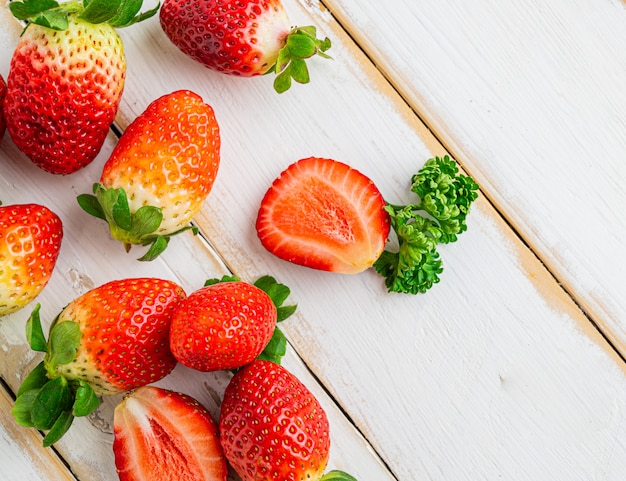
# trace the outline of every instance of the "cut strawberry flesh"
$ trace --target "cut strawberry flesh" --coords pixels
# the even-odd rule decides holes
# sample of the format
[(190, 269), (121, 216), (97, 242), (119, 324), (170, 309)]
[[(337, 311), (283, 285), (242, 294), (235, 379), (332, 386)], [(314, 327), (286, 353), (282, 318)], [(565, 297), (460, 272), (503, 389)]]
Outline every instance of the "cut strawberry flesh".
[(216, 424), (206, 409), (189, 396), (153, 387), (145, 387), (137, 389), (116, 407), (114, 421), (115, 438), (113, 447), (120, 481), (225, 481), (227, 476), (227, 466), (219, 443)]
[(371, 180), (361, 173), (345, 164), (333, 160), (311, 157), (292, 164), (275, 180), (262, 201), (256, 225), (259, 238), (266, 249), (281, 258), (297, 264), (317, 269), (350, 274), (360, 272), (370, 267), (382, 252), (388, 237), (390, 226), (387, 213), (383, 209), (385, 202), (380, 192)]

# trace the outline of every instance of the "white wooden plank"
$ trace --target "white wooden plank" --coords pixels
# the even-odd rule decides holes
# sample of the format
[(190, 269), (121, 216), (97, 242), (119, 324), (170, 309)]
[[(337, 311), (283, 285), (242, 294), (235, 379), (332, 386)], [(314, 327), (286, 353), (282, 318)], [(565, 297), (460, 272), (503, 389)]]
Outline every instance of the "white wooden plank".
[(626, 50), (626, 11), (622, 0), (567, 0), (522, 2), (389, 0), (382, 9), (377, 3), (352, 0), (329, 0), (326, 4), (354, 36), (453, 153), (479, 180), (484, 190), (623, 354), (626, 354), (626, 299), (622, 289), (626, 282), (626, 217), (622, 214), (626, 193), (623, 180), (626, 176)]
[[(150, 98), (149, 92), (159, 93), (183, 86), (200, 92), (213, 104), (224, 131), (224, 161), (212, 196), (198, 221), (235, 272), (247, 278), (270, 271), (293, 288), (302, 313), (285, 327), (295, 347), (379, 451), (398, 479), (526, 479), (558, 473), (561, 479), (586, 479), (600, 472), (610, 478), (623, 471), (623, 425), (607, 421), (607, 412), (619, 413), (626, 386), (618, 359), (556, 282), (498, 218), (497, 214), (481, 199), (470, 221), (470, 230), (458, 244), (444, 249), (446, 269), (442, 283), (425, 296), (409, 297), (385, 294), (380, 280), (371, 272), (350, 278), (309, 271), (269, 257), (258, 244), (253, 227), (256, 207), (269, 183), (288, 163), (308, 155), (330, 156), (350, 163), (372, 177), (391, 202), (407, 200), (408, 179), (428, 157), (443, 150), (410, 119), (410, 112), (376, 74), (332, 20), (316, 3), (288, 4), (295, 23), (312, 20), (334, 39), (333, 62), (315, 64), (313, 83), (276, 99), (269, 88), (269, 79), (231, 79), (206, 70), (182, 56), (165, 41), (155, 54), (145, 48), (162, 37), (155, 24), (124, 37), (135, 68), (161, 60), (159, 78), (129, 80), (130, 99)], [(126, 112), (143, 108), (135, 99)]]

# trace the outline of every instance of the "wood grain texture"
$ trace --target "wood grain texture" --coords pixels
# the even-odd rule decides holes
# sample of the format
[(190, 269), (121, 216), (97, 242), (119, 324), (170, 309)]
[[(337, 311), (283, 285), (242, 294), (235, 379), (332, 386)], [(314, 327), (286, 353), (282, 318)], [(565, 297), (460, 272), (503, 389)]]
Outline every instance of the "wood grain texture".
[[(386, 294), (382, 280), (371, 270), (356, 276), (343, 276), (309, 270), (275, 259), (261, 248), (253, 228), (257, 207), (268, 185), (289, 163), (309, 155), (327, 156), (349, 163), (374, 180), (390, 203), (410, 202), (409, 179), (429, 157), (446, 152), (402, 98), (318, 1), (284, 1), (293, 24), (314, 24), (333, 40), (332, 61), (317, 59), (311, 65), (312, 83), (279, 96), (271, 90), (271, 78), (237, 79), (212, 72), (185, 57), (168, 42), (155, 18), (122, 32), (130, 69), (118, 121), (122, 129), (158, 95), (183, 87), (196, 91), (214, 107), (223, 134), (222, 162), (216, 184), (196, 221), (217, 253), (210, 252), (199, 238), (189, 235), (174, 240), (164, 257), (154, 263), (138, 265), (106, 235), (103, 224), (85, 217), (74, 204), (75, 194), (87, 191), (116, 139), (112, 135), (95, 165), (67, 178), (52, 178), (28, 164), (9, 141), (0, 145), (0, 193), (19, 200), (33, 196), (60, 209), (69, 229), (55, 281), (40, 297), (49, 316), (77, 293), (108, 278), (133, 273), (153, 273), (178, 279), (189, 292), (207, 277), (229, 269), (247, 281), (268, 273), (290, 286), (299, 311), (283, 325), (292, 347), (285, 362), (321, 399), (331, 417), (333, 444), (331, 466), (350, 471), (360, 480), (435, 480), (620, 479), (626, 470), (625, 371), (622, 363), (565, 291), (511, 229), (495, 208), (481, 195), (469, 218), (469, 229), (457, 243), (441, 249), (445, 270), (440, 283), (422, 297)], [(110, 422), (116, 400), (109, 397), (94, 416), (79, 421), (59, 449), (80, 480), (113, 481)], [(14, 390), (30, 362), (23, 339), (23, 322), (28, 313), (21, 311), (0, 323), (1, 369)], [(160, 384), (196, 395), (216, 414), (227, 374), (201, 375), (180, 367)], [(357, 18), (392, 39), (406, 36), (362, 2), (357, 10), (371, 15), (346, 14), (360, 30)], [(434, 93), (425, 94), (420, 115), (444, 118), (448, 108)], [(484, 182), (485, 191), (491, 195), (496, 179), (462, 159)], [(480, 149), (486, 136), (467, 127), (477, 137), (466, 137), (467, 149)], [(6, 73), (6, 57), (0, 57), (0, 72)], [(451, 53), (463, 45), (448, 44)]]
[(325, 3), (443, 142), (481, 183), (484, 191), (621, 352), (626, 355), (626, 298), (623, 293), (626, 282), (626, 218), (621, 212), (626, 202), (626, 91), (626, 50), (626, 10), (619, 0), (531, 2), (452, 2), (390, 0), (382, 10), (377, 4), (352, 0), (329, 0)]

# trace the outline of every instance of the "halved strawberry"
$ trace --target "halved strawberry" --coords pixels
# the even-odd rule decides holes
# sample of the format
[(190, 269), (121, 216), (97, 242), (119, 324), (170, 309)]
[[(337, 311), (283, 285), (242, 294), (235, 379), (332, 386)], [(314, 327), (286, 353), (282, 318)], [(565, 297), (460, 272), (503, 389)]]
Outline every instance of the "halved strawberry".
[[(256, 226), (261, 243), (271, 252), (286, 260), (312, 268), (343, 273), (357, 273), (373, 266), (385, 279), (385, 284), (389, 291), (415, 294), (425, 292), (438, 282), (443, 268), (436, 248), (438, 244), (455, 242), (460, 234), (467, 230), (466, 219), (471, 205), (478, 195), (479, 187), (471, 177), (461, 174), (455, 161), (448, 156), (430, 158), (411, 180), (411, 191), (420, 196), (417, 203), (405, 205), (393, 205), (385, 202), (379, 191), (367, 177), (346, 165), (330, 159), (316, 158), (303, 159), (289, 166), (274, 182), (263, 199), (259, 211)], [(398, 242), (397, 250), (383, 250), (391, 227), (397, 236)]]
[(54, 270), (62, 242), (63, 232), (61, 219), (47, 207), (37, 204), (17, 204), (13, 205), (0, 206), (0, 317), (21, 309), (35, 298), (47, 284)]
[(249, 363), (259, 356), (279, 362), (285, 352), (286, 340), (283, 333), (275, 326), (295, 311), (296, 306), (282, 306), (290, 292), (289, 288), (276, 282), (271, 276), (264, 276), (251, 285), (234, 277), (208, 280), (204, 287), (192, 293), (179, 304), (173, 315), (170, 333), (170, 348), (173, 354), (181, 364), (200, 371), (211, 371), (238, 368)]
[(113, 448), (118, 475), (121, 481), (225, 481), (227, 477), (227, 464), (219, 441), (217, 424), (208, 411), (196, 400), (188, 395), (152, 386), (140, 387), (127, 395), (114, 411), (114, 439)]
[(360, 172), (343, 163), (329, 159), (310, 157), (290, 165), (274, 182), (263, 198), (256, 223), (257, 232), (262, 244), (271, 252), (281, 258), (300, 265), (328, 271), (351, 274), (360, 272), (370, 267), (383, 251), (390, 230), (389, 215), (383, 210), (386, 204), (380, 192), (371, 180)]
[(284, 367), (267, 360), (257, 360), (237, 372), (225, 390), (219, 421), (220, 439), (226, 458), (243, 481), (357, 481), (350, 474), (335, 470), (323, 474), (328, 462), (330, 443), (329, 422), (325, 412), (317, 399), (301, 381)]

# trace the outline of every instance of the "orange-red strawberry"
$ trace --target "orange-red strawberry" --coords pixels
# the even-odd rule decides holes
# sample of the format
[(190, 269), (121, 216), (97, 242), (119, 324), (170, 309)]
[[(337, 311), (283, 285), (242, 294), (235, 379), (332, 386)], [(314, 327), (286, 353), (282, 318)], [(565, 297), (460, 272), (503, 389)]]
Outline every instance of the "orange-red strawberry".
[(0, 206), (0, 316), (7, 315), (20, 309), (33, 300), (47, 284), (55, 267), (63, 237), (62, 221), (56, 214), (46, 207), (38, 204), (19, 204), (15, 205)]
[(88, 414), (99, 405), (97, 395), (116, 394), (160, 380), (174, 368), (176, 361), (169, 349), (169, 331), (172, 313), (185, 294), (182, 288), (174, 282), (156, 278), (133, 278), (112, 281), (91, 290), (70, 302), (50, 325), (48, 340), (44, 336), (39, 316), (39, 305), (34, 311), (27, 323), (27, 338), (32, 349), (46, 353), (44, 359), (21, 384), (13, 412), (18, 423), (49, 431), (43, 443), (49, 445), (57, 441), (69, 428), (74, 417)]
[(0, 74), (0, 140), (2, 140), (4, 134), (6, 129), (6, 125), (4, 117), (4, 99), (6, 95), (6, 84), (3, 77)]
[(219, 441), (217, 424), (205, 407), (188, 395), (152, 386), (144, 386), (130, 393), (116, 407), (114, 413), (114, 439), (113, 448), (119, 481), (225, 481), (227, 477), (227, 464)]
[(227, 460), (243, 481), (316, 481), (320, 480), (355, 481), (353, 477), (341, 471), (333, 471), (323, 474), (328, 462), (330, 443), (329, 423), (326, 414), (317, 399), (299, 379), (282, 366), (266, 360), (256, 360), (236, 373), (225, 391), (219, 419), (220, 439)]
[(290, 87), (292, 79), (300, 83), (309, 83), (309, 75), (305, 59), (317, 55), (328, 58), (325, 52), (332, 46), (329, 39), (320, 40), (316, 38), (316, 27), (292, 27), (280, 0), (165, 0), (160, 11), (160, 20), (163, 31), (182, 52), (210, 68), (226, 74), (250, 77), (274, 71), (277, 75), (273, 86), (280, 94)]
[(220, 140), (219, 127), (212, 108), (199, 95), (187, 90), (179, 90), (156, 99), (126, 129), (105, 165), (99, 183), (93, 185), (94, 195), (85, 194), (78, 197), (78, 202), (86, 212), (107, 221), (113, 238), (124, 243), (127, 250), (133, 245), (150, 245), (149, 249), (140, 260), (153, 260), (166, 248), (170, 237), (191, 228), (189, 222), (200, 209), (215, 182), (220, 160)]
[(286, 340), (276, 325), (294, 312), (297, 306), (283, 306), (282, 304), (289, 294), (289, 288), (276, 282), (273, 278), (266, 276), (261, 278), (253, 285), (231, 277), (209, 280), (204, 287), (192, 293), (179, 304), (173, 316), (170, 333), (170, 349), (180, 363), (200, 371), (211, 371), (238, 368), (251, 362), (259, 356), (279, 362), (284, 352)]
[(380, 192), (371, 180), (363, 174), (343, 163), (329, 159), (310, 157), (290, 165), (274, 182), (263, 198), (256, 222), (257, 232), (263, 246), (278, 257), (303, 266), (340, 273), (358, 273), (370, 267), (383, 251), (388, 237), (390, 226), (388, 214), (383, 210), (386, 204)]
[(126, 64), (122, 42), (114, 27), (122, 27), (156, 13), (155, 9), (146, 14), (134, 17), (142, 3), (129, 0), (118, 2), (95, 2), (85, 8), (81, 2), (73, 1), (59, 4), (55, 1), (24, 0), (11, 2), (9, 6), (16, 18), (29, 22), (14, 51), (7, 80), (7, 93), (5, 103), (5, 117), (8, 131), (17, 147), (39, 167), (54, 174), (70, 174), (90, 163), (99, 152), (115, 117), (123, 90), (126, 72)]

